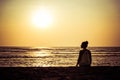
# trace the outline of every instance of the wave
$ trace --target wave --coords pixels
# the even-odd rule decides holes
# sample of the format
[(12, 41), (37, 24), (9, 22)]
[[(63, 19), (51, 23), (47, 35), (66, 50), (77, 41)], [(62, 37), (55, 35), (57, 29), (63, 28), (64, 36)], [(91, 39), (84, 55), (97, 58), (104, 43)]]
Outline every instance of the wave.
[[(59, 51), (60, 53), (60, 51), (63, 52), (63, 51), (66, 52), (79, 52), (80, 48), (78, 47), (60, 47), (46, 48), (41, 48), (37, 47), (39, 48), (31, 47), (0, 47), (0, 52), (23, 52), (32, 51), (36, 51), (47, 50), (55, 52)], [(120, 47), (89, 47), (89, 49), (93, 52), (120, 52)]]
[(26, 47), (0, 47), (0, 52), (22, 52), (35, 51), (40, 51), (41, 49), (40, 48), (36, 48)]

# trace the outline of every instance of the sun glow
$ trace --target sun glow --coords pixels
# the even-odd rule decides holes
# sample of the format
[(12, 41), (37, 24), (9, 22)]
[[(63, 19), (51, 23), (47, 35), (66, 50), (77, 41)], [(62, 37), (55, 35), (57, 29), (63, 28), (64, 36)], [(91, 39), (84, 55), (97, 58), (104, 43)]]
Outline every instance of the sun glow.
[(51, 14), (49, 14), (51, 13), (45, 10), (37, 10), (33, 12), (32, 17), (32, 23), (33, 25), (38, 27), (41, 28), (45, 28), (51, 25), (53, 21), (53, 18)]

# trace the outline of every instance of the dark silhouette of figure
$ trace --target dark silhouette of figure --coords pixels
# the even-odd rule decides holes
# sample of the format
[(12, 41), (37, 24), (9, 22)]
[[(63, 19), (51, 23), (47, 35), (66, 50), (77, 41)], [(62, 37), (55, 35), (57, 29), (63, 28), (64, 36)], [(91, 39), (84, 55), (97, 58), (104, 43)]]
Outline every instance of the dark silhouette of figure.
[(83, 49), (79, 51), (79, 55), (78, 60), (76, 66), (79, 67), (77, 66), (82, 67), (90, 67), (92, 62), (91, 53), (91, 51), (87, 49), (88, 43), (88, 41), (84, 41), (83, 43), (82, 41), (81, 48), (83, 48)]

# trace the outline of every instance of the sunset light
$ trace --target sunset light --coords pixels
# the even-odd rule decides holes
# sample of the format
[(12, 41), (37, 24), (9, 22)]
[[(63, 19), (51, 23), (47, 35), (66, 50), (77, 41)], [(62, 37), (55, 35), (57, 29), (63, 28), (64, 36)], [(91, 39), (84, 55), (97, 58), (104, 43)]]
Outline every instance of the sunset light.
[(119, 8), (120, 6), (118, 0), (9, 0), (0, 0), (0, 46), (32, 46), (39, 47), (37, 46), (43, 47), (64, 46), (79, 46), (82, 41), (86, 40), (90, 42), (90, 46), (119, 46), (120, 44), (120, 40), (119, 36), (120, 32), (120, 12)]
[[(27, 67), (25, 68), (17, 68), (13, 69), (11, 68), (7, 69), (1, 68), (1, 72), (3, 80), (26, 80), (30, 79), (37, 80), (71, 80), (75, 79), (80, 80), (116, 80), (116, 79), (120, 80), (120, 75), (119, 77), (120, 71), (120, 0), (0, 0), (0, 67)], [(30, 66), (32, 68), (26, 68)], [(107, 76), (109, 72), (110, 76)], [(118, 74), (115, 73), (117, 70)], [(81, 69), (76, 68), (80, 67)]]

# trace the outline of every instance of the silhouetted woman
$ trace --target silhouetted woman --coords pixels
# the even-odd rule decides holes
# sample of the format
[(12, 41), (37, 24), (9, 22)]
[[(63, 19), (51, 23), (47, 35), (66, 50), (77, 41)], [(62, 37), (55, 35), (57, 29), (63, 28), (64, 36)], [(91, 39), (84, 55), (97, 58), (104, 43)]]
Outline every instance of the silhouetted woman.
[(88, 41), (84, 41), (83, 43), (82, 41), (81, 47), (83, 49), (79, 51), (79, 55), (78, 60), (76, 66), (86, 67), (90, 67), (92, 62), (91, 53), (91, 51), (87, 49), (88, 43)]

